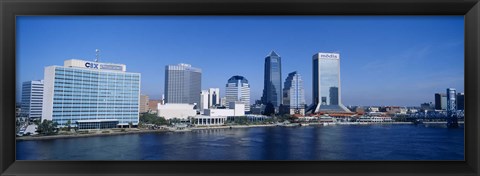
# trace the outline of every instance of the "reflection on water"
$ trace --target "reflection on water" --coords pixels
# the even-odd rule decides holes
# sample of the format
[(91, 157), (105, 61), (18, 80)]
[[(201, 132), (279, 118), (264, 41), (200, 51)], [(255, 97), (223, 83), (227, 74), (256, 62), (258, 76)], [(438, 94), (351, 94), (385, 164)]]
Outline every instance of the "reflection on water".
[(24, 160), (464, 160), (464, 128), (450, 129), (440, 125), (429, 125), (348, 125), (293, 127), (271, 127), (232, 129), (218, 129), (204, 130), (181, 133), (154, 133), (62, 139), (26, 141), (17, 141), (17, 160)]

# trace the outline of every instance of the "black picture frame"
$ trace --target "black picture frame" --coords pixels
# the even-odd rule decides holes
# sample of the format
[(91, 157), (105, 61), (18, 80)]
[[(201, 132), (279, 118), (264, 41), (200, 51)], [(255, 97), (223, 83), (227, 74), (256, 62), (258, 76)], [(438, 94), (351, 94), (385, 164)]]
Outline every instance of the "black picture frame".
[[(478, 0), (297, 0), (108, 0), (102, 1), (80, 0), (0, 0), (0, 9), (1, 15), (0, 78), (0, 169), (1, 175), (247, 175), (399, 175), (461, 175), (468, 176), (479, 175), (480, 164), (479, 159), (479, 102), (480, 98), (478, 92), (480, 44), (480, 5)], [(466, 108), (465, 123), (465, 161), (282, 161), (15, 161), (15, 77), (16, 73), (15, 58), (15, 17), (19, 15), (465, 15), (465, 95)]]

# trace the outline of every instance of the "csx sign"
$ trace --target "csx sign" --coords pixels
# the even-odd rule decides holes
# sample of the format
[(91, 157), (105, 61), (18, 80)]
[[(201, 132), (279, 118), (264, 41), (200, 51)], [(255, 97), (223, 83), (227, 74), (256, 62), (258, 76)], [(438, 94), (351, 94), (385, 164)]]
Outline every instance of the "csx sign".
[(95, 63), (86, 62), (85, 65), (85, 67), (90, 68), (92, 68), (99, 69), (98, 65), (100, 65)]

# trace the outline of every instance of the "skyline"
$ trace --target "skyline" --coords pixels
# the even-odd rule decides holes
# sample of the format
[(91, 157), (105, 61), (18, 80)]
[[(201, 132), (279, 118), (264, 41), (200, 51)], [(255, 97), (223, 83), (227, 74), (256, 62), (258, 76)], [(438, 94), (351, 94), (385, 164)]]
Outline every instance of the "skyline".
[(340, 52), (341, 62), (342, 101), (346, 105), (387, 105), (416, 106), (424, 102), (434, 102), (434, 93), (444, 93), (447, 87), (456, 88), (458, 92), (464, 92), (463, 16), (407, 17), (337, 17), (333, 16), (309, 17), (182, 17), (171, 16), (167, 17), (17, 17), (17, 101), (19, 100), (22, 82), (43, 79), (43, 68), (52, 65), (63, 65), (63, 61), (71, 58), (95, 60), (95, 49), (100, 49), (100, 62), (127, 64), (127, 72), (136, 72), (142, 74), (141, 92), (155, 99), (160, 98), (164, 91), (164, 66), (186, 63), (202, 70), (202, 90), (219, 87), (221, 97), (225, 97), (225, 83), (231, 76), (240, 75), (246, 78), (251, 86), (251, 103), (260, 99), (263, 89), (264, 58), (273, 50), (282, 58), (282, 78), (286, 78), (288, 73), (296, 71), (303, 76), (306, 104), (312, 104), (312, 75), (311, 56), (318, 52)]

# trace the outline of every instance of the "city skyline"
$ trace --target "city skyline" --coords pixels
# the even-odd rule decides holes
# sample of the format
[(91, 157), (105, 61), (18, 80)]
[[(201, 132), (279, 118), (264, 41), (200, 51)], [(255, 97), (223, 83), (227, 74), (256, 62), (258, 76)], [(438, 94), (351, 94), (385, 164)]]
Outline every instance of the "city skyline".
[[(160, 98), (164, 91), (163, 69), (165, 65), (187, 63), (202, 70), (202, 89), (213, 87), (221, 87), (228, 78), (234, 75), (241, 75), (247, 77), (251, 86), (251, 104), (262, 96), (264, 55), (274, 50), (282, 55), (282, 77), (286, 77), (286, 73), (297, 71), (304, 77), (305, 97), (307, 104), (312, 103), (311, 86), (311, 56), (316, 53), (338, 51), (342, 56), (342, 102), (346, 105), (388, 105), (417, 106), (421, 103), (434, 101), (432, 94), (443, 91), (446, 87), (455, 87), (458, 92), (463, 92), (463, 17), (448, 17), (157, 17), (20, 17), (18, 21), (17, 98), (18, 102), (21, 82), (42, 79), (44, 66), (58, 65), (59, 61), (75, 58), (90, 60), (94, 60), (96, 47), (100, 49), (100, 62), (125, 63), (132, 72), (142, 73), (142, 94), (148, 95), (154, 99)], [(271, 33), (267, 33), (269, 24), (283, 27)], [(154, 39), (140, 36), (140, 32), (152, 35)], [(317, 43), (309, 43), (310, 39), (325, 39)], [(89, 24), (97, 26), (94, 30), (86, 29)], [(32, 31), (36, 26), (47, 30)], [(366, 37), (355, 35), (362, 32), (367, 33)], [(225, 90), (220, 89), (221, 97), (225, 97)], [(165, 41), (160, 47), (151, 45)], [(128, 27), (128, 24), (135, 24), (141, 27)], [(253, 46), (237, 48), (247, 43)], [(159, 28), (164, 34), (151, 30)], [(306, 27), (312, 27), (319, 30), (306, 30)], [(369, 24), (376, 30), (368, 31)], [(261, 39), (272, 39), (271, 43)], [(310, 35), (298, 34), (305, 31)], [(252, 37), (247, 36), (253, 33), (257, 34)], [(303, 47), (295, 46), (303, 43)], [(57, 28), (52, 27), (64, 24)], [(314, 22), (321, 24), (310, 24)]]

